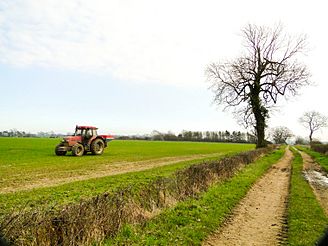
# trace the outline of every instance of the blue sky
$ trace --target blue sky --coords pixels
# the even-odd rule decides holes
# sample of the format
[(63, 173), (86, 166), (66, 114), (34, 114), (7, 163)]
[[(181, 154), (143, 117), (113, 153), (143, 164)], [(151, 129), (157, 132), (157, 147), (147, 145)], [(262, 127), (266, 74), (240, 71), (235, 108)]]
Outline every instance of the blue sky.
[[(289, 127), (295, 134), (306, 136), (308, 132), (300, 126), (297, 120), (304, 111), (315, 109), (328, 116), (326, 104), (326, 92), (328, 88), (326, 80), (326, 64), (328, 36), (326, 27), (327, 19), (324, 1), (318, 1), (314, 4), (307, 1), (291, 1), (277, 0), (272, 6), (265, 6), (264, 1), (217, 1), (213, 0), (195, 1), (108, 0), (96, 0), (92, 1), (76, 0), (63, 1), (53, 0), (0, 0), (0, 84), (1, 88), (0, 107), (0, 131), (14, 128), (33, 132), (42, 131), (52, 131), (65, 133), (72, 130), (76, 124), (92, 124), (98, 126), (104, 133), (123, 134), (136, 134), (149, 133), (153, 130), (178, 132), (182, 130), (245, 130), (238, 125), (229, 111), (223, 113), (223, 108), (212, 104), (213, 97), (203, 71), (210, 62), (233, 58), (242, 52), (240, 29), (248, 23), (272, 26), (280, 21), (285, 27), (286, 32), (293, 34), (304, 33), (308, 35), (309, 49), (308, 55), (300, 58), (308, 65), (312, 73), (312, 79), (318, 86), (303, 89), (300, 96), (288, 102), (281, 100), (281, 110), (273, 115), (268, 123), (272, 127), (282, 125)], [(317, 138), (328, 139), (327, 129), (317, 133)]]
[[(209, 129), (215, 130), (222, 128), (235, 129), (239, 126), (232, 127), (224, 125), (220, 126), (220, 118), (226, 118), (225, 114), (218, 112), (212, 104), (212, 95), (205, 85), (203, 90), (192, 88), (185, 88), (170, 86), (163, 84), (140, 84), (114, 79), (109, 76), (100, 76), (83, 72), (67, 71), (60, 69), (16, 67), (1, 65), (0, 70), (2, 81), (6, 81), (2, 87), (3, 94), (1, 98), (1, 108), (2, 117), (1, 126), (5, 129), (26, 129), (33, 132), (54, 130), (65, 133), (73, 129), (76, 124), (89, 124), (98, 126), (102, 131), (113, 131), (117, 134), (135, 134), (148, 133), (154, 130), (167, 131), (171, 130), (176, 132), (186, 129), (204, 130)], [(235, 124), (233, 119), (230, 119), (230, 124)]]

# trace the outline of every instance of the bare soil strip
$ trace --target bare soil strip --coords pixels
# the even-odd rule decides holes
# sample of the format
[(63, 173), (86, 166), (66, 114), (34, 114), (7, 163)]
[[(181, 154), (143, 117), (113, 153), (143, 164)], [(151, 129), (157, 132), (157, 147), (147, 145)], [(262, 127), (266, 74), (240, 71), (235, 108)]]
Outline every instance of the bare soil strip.
[(201, 159), (211, 157), (220, 156), (219, 152), (214, 154), (206, 154), (186, 156), (170, 157), (133, 162), (122, 162), (112, 163), (105, 165), (99, 170), (91, 170), (81, 174), (81, 173), (74, 174), (68, 177), (35, 179), (32, 183), (22, 183), (17, 186), (8, 186), (0, 189), (0, 194), (12, 193), (14, 192), (30, 190), (35, 188), (50, 187), (56, 186), (76, 181), (86, 180), (95, 178), (99, 178), (107, 176), (111, 176), (130, 172), (143, 171), (149, 169), (175, 164), (180, 162)]
[(313, 190), (313, 191), (322, 207), (327, 215), (328, 215), (328, 186), (327, 179), (328, 181), (327, 175), (322, 169), (319, 164), (318, 164), (307, 154), (302, 151), (300, 151), (301, 155), (303, 159), (303, 170), (305, 177), (308, 181)]
[(281, 241), (281, 236), (284, 226), (285, 214), (287, 207), (287, 200), (289, 192), (291, 162), (294, 156), (288, 148), (285, 155), (279, 162), (272, 166), (268, 172), (258, 181), (257, 181), (235, 209), (233, 213), (224, 226), (208, 238), (203, 245), (274, 245), (278, 245)]

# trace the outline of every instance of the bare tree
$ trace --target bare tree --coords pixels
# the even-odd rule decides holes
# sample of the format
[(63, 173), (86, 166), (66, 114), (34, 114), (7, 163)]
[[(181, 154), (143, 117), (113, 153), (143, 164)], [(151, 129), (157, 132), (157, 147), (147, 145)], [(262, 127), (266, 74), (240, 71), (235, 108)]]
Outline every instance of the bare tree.
[(287, 139), (293, 136), (293, 135), (290, 129), (286, 127), (282, 126), (278, 126), (280, 127), (276, 127), (271, 130), (271, 136), (274, 143), (279, 144), (285, 144), (287, 143)]
[(295, 140), (295, 144), (298, 145), (304, 145), (309, 144), (308, 140), (307, 140), (300, 136), (297, 136)]
[(301, 36), (293, 38), (283, 34), (281, 25), (274, 28), (261, 27), (254, 25), (248, 25), (242, 31), (245, 42), (245, 53), (234, 60), (220, 63), (213, 63), (209, 65), (206, 70), (207, 79), (211, 82), (211, 87), (215, 95), (214, 101), (219, 104), (223, 104), (229, 107), (234, 107), (237, 115), (241, 116), (246, 125), (254, 127), (257, 135), (257, 147), (264, 147), (267, 145), (265, 139), (265, 133), (266, 121), (269, 116), (270, 109), (276, 104), (279, 97), (284, 96), (285, 98), (296, 95), (299, 89), (308, 84), (309, 73), (306, 66), (297, 61), (297, 55), (305, 50), (306, 40), (305, 36)]
[(308, 111), (310, 112), (305, 112), (302, 117), (299, 118), (299, 122), (310, 131), (309, 138), (311, 144), (312, 140), (313, 133), (323, 127), (326, 127), (327, 125), (327, 117), (323, 115), (316, 111)]

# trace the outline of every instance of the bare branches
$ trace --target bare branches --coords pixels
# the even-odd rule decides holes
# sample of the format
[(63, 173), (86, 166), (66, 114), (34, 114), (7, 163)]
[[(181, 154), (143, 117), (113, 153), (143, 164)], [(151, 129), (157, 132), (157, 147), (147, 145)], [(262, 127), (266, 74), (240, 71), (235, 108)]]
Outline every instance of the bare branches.
[(259, 96), (262, 104), (266, 106), (270, 106), (277, 103), (279, 97), (283, 96), (287, 98), (290, 96), (295, 96), (301, 87), (310, 84), (309, 79), (310, 75), (306, 66), (298, 62), (296, 58), (298, 54), (303, 52), (306, 46), (306, 40), (305, 36), (300, 36), (294, 39), (282, 34), (282, 26), (279, 25), (273, 28), (260, 27), (253, 25), (248, 25), (242, 31), (245, 41), (245, 45), (248, 52), (244, 55), (234, 60), (223, 63), (213, 63), (208, 66), (206, 70), (207, 77), (212, 83), (211, 87), (215, 94), (215, 101), (220, 104), (223, 103), (234, 107), (242, 103), (250, 100), (256, 86), (259, 88)]
[[(265, 120), (269, 115), (267, 110), (275, 105), (280, 97), (286, 97), (295, 96), (301, 87), (310, 84), (309, 80), (310, 76), (306, 66), (297, 61), (298, 54), (303, 53), (306, 46), (306, 36), (301, 36), (294, 38), (283, 34), (281, 25), (271, 28), (249, 25), (241, 30), (245, 41), (246, 53), (234, 60), (221, 63), (213, 63), (208, 66), (206, 70), (207, 79), (212, 83), (211, 88), (215, 94), (214, 101), (219, 104), (223, 104), (229, 107), (238, 107), (244, 109), (245, 115), (241, 116), (248, 126), (252, 120), (256, 122), (255, 127), (258, 129), (265, 127)], [(264, 129), (260, 130), (264, 138)]]
[(279, 144), (285, 144), (287, 143), (287, 139), (293, 136), (293, 134), (289, 128), (282, 126), (278, 126), (280, 127), (276, 127), (272, 129), (271, 130), (271, 137), (274, 142), (274, 143)]
[(243, 70), (240, 69), (239, 63), (227, 64), (217, 64), (213, 63), (208, 66), (206, 72), (208, 77), (211, 81), (215, 81), (211, 87), (215, 93), (215, 101), (220, 104), (222, 103), (226, 104), (230, 106), (238, 106), (241, 102), (246, 101), (248, 97), (247, 92), (247, 86), (249, 86), (251, 82), (251, 76), (245, 75)]
[(299, 122), (306, 128), (310, 130), (310, 132), (309, 137), (311, 143), (312, 141), (312, 137), (313, 133), (321, 128), (326, 127), (328, 126), (328, 118), (325, 116), (316, 111), (308, 111), (310, 112), (305, 112), (302, 117), (299, 118)]

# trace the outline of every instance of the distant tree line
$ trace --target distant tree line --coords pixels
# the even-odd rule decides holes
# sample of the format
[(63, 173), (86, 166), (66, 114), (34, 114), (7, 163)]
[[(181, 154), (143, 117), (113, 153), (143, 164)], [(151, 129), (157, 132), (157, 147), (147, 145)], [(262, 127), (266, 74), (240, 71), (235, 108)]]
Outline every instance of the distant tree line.
[(115, 139), (147, 140), (160, 141), (183, 141), (206, 142), (222, 142), (245, 143), (256, 143), (256, 138), (253, 134), (236, 131), (205, 131), (206, 132), (198, 131), (187, 131), (185, 130), (178, 134), (175, 134), (172, 132), (163, 133), (158, 131), (153, 131), (152, 134), (148, 135), (124, 136), (119, 136)]
[[(256, 143), (256, 138), (253, 134), (249, 133), (245, 133), (240, 131), (209, 131), (201, 132), (203, 131), (188, 131), (184, 130), (180, 133), (176, 134), (172, 132), (163, 133), (155, 130), (150, 134), (141, 135), (123, 136), (115, 136), (116, 139), (127, 140), (141, 140), (164, 141), (184, 141), (207, 142), (222, 142), (245, 143)], [(65, 136), (65, 134), (57, 134), (52, 131), (48, 132), (39, 132), (35, 134), (15, 129), (0, 131), (0, 137), (30, 137), (53, 138), (59, 138)], [(71, 135), (71, 133), (67, 133), (67, 135)]]
[(34, 137), (55, 138), (64, 136), (64, 134), (57, 134), (52, 131), (48, 132), (44, 132), (32, 133), (15, 129), (9, 129), (11, 130), (0, 131), (0, 137)]

